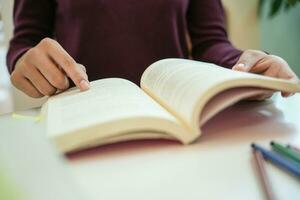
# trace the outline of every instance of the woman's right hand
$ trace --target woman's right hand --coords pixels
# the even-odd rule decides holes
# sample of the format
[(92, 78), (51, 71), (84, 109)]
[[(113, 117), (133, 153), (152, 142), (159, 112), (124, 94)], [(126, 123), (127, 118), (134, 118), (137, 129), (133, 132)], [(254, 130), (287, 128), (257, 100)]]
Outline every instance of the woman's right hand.
[(62, 47), (59, 43), (54, 40), (47, 38), (45, 38), (37, 45), (26, 52), (17, 62), (14, 70), (11, 75), (11, 80), (14, 86), (25, 93), (29, 96), (36, 98), (54, 95), (58, 90), (61, 91), (68, 89), (69, 85), (68, 76), (72, 80), (79, 89), (83, 91), (89, 89), (89, 83), (87, 74), (84, 66), (77, 63)]

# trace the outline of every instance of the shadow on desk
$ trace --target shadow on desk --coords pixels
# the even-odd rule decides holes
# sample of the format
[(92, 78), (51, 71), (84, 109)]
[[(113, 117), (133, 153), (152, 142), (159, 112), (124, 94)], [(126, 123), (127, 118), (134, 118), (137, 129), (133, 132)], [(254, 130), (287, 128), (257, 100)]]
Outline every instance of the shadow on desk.
[(161, 139), (148, 139), (146, 140), (125, 141), (113, 144), (109, 144), (97, 147), (95, 147), (77, 152), (71, 153), (67, 155), (67, 158), (73, 161), (77, 160), (81, 160), (92, 159), (95, 157), (99, 158), (100, 157), (104, 157), (102, 158), (117, 156), (119, 157), (123, 155), (126, 156), (131, 155), (129, 154), (135, 155), (140, 153), (144, 153), (148, 152), (149, 153), (166, 149), (174, 147), (182, 146), (182, 144), (176, 141), (167, 140)]
[(175, 141), (161, 140), (144, 140), (124, 142), (97, 147), (67, 155), (70, 160), (75, 162), (78, 161), (87, 160), (95, 158), (104, 158), (118, 156), (116, 157), (141, 154), (154, 152), (172, 148), (179, 150), (193, 148), (197, 148), (201, 146), (208, 146), (212, 148), (228, 147), (233, 145), (238, 145), (242, 143), (250, 143), (257, 140), (270, 140), (275, 139), (285, 134), (291, 134), (295, 133), (295, 129), (292, 124), (285, 122), (283, 113), (275, 107), (274, 103), (270, 99), (269, 101), (259, 102), (241, 102), (225, 110), (209, 121), (202, 129), (203, 135), (194, 143), (188, 146), (184, 146)]
[(260, 102), (253, 101), (251, 102), (241, 102), (227, 109), (219, 114), (202, 127), (203, 135), (199, 138), (197, 142), (201, 143), (205, 143), (209, 141), (225, 143), (226, 142), (234, 144), (235, 143), (243, 142), (247, 141), (252, 142), (256, 140), (275, 139), (284, 135), (291, 135), (296, 133), (296, 129), (292, 123), (286, 122), (284, 117), (284, 113), (276, 107), (272, 100)]

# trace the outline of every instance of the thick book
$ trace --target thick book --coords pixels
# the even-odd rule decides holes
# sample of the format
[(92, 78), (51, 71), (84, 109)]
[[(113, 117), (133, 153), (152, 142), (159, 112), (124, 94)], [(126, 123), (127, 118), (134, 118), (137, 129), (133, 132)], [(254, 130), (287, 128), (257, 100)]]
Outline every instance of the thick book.
[(131, 140), (160, 138), (164, 139), (177, 140), (184, 144), (189, 144), (196, 140), (201, 134), (201, 127), (219, 112), (239, 101), (262, 94), (268, 91), (300, 92), (300, 85), (287, 80), (278, 79), (255, 74), (235, 71), (208, 63), (182, 59), (165, 59), (156, 62), (146, 69), (141, 78), (140, 87), (127, 80), (119, 78), (110, 78), (102, 79), (91, 82), (91, 87), (88, 91), (82, 92), (75, 88), (49, 98), (42, 108), (42, 112), (45, 119), (46, 131), (49, 138), (53, 139), (60, 151), (66, 153), (106, 144)]

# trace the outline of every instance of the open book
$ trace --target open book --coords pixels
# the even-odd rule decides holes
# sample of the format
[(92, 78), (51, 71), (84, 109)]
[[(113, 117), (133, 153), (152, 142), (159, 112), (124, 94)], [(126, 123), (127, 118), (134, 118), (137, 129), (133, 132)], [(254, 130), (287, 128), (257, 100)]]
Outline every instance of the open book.
[(54, 140), (60, 150), (65, 153), (95, 146), (129, 140), (162, 138), (179, 141), (184, 144), (189, 144), (201, 135), (201, 127), (216, 114), (231, 105), (241, 100), (261, 94), (269, 90), (291, 92), (300, 92), (300, 85), (286, 80), (277, 79), (254, 74), (234, 71), (211, 64), (202, 62), (180, 59), (166, 59), (157, 62), (148, 67), (141, 78), (141, 88), (128, 80), (117, 78), (108, 78), (91, 82), (91, 89), (82, 93), (74, 88), (52, 97), (43, 105), (42, 112), (45, 117), (47, 135)]

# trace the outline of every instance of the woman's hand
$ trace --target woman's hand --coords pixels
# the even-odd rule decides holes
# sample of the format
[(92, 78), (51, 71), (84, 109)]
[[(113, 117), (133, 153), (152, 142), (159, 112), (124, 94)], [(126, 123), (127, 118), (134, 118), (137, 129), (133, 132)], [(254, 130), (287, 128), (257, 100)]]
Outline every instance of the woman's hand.
[(80, 90), (85, 90), (89, 89), (89, 84), (88, 77), (85, 70), (85, 67), (75, 62), (75, 61), (56, 41), (48, 38), (45, 38), (36, 46), (27, 51), (17, 62), (14, 70), (11, 76), (11, 80), (14, 86), (22, 91), (28, 95), (32, 97), (37, 98), (45, 96), (50, 96), (56, 93), (57, 90), (61, 91), (66, 90), (69, 86), (67, 75), (71, 79)]
[[(299, 79), (297, 76), (289, 66), (287, 62), (281, 58), (277, 56), (271, 55), (269, 55), (261, 51), (255, 50), (246, 50), (241, 56), (237, 63), (236, 63), (234, 67), (231, 69), (239, 71), (255, 73), (264, 75), (272, 77), (280, 78), (290, 80), (296, 82), (294, 83), (299, 83)], [(273, 93), (271, 92), (254, 98), (257, 100), (262, 100), (271, 97)], [(282, 92), (282, 97), (287, 97), (292, 95), (294, 95), (290, 93), (286, 93)]]

